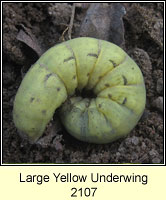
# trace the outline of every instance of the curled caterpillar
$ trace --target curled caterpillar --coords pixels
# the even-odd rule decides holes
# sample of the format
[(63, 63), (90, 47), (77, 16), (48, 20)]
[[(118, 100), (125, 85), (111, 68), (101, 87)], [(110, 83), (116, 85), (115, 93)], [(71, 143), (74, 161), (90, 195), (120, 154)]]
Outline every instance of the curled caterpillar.
[[(18, 130), (28, 135), (32, 140), (36, 141), (43, 133), (47, 125), (52, 118), (57, 108), (59, 108), (59, 115), (63, 124), (68, 132), (75, 137), (80, 140), (93, 143), (108, 143), (125, 136), (133, 129), (139, 120), (145, 108), (146, 97), (146, 93), (144, 81), (141, 71), (135, 62), (119, 47), (109, 42), (93, 38), (81, 37), (64, 42), (51, 48), (42, 55), (39, 59), (29, 70), (25, 76), (19, 88), (14, 101), (13, 116), (14, 122)], [(84, 98), (75, 94), (77, 89), (80, 93), (83, 91), (88, 91), (93, 94), (91, 98)]]

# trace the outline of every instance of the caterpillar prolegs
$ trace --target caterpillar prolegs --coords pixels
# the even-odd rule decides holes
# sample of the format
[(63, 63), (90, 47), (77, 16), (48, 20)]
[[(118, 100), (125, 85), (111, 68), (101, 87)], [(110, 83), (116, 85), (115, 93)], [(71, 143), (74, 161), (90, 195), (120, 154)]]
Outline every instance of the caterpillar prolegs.
[[(52, 118), (57, 108), (60, 108), (59, 115), (63, 124), (68, 132), (75, 137), (80, 140), (93, 143), (108, 143), (125, 136), (133, 129), (139, 120), (144, 110), (146, 101), (146, 93), (144, 81), (141, 71), (135, 62), (119, 47), (109, 42), (93, 38), (81, 37), (64, 42), (53, 47), (46, 51), (29, 70), (22, 81), (15, 98), (13, 112), (13, 116), (14, 122), (18, 130), (28, 135), (34, 141), (38, 139), (43, 133), (47, 125)], [(88, 98), (84, 98), (75, 94), (76, 90), (81, 92), (83, 90), (92, 92), (95, 97)]]

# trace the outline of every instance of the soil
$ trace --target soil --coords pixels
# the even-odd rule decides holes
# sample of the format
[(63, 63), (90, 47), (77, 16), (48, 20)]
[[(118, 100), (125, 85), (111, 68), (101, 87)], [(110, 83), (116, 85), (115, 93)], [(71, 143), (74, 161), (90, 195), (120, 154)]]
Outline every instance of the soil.
[[(17, 37), (20, 30), (24, 27), (24, 30), (34, 37), (42, 50), (44, 51), (59, 42), (66, 38), (64, 31), (70, 22), (72, 10), (72, 3), (3, 3), (3, 163), (112, 163), (133, 163), (154, 164), (163, 163), (164, 134), (163, 127), (163, 7), (163, 3), (123, 3), (126, 13), (123, 18), (124, 28), (124, 37), (125, 51), (134, 59), (141, 69), (143, 73), (145, 81), (147, 94), (147, 99), (145, 112), (137, 125), (130, 133), (127, 137), (109, 144), (102, 145), (90, 144), (79, 141), (74, 138), (67, 133), (62, 126), (57, 123), (59, 128), (52, 124), (47, 129), (40, 143), (32, 143), (28, 140), (20, 136), (13, 122), (12, 115), (13, 101), (18, 88), (25, 73), (32, 64), (37, 60), (40, 53), (25, 42), (20, 41)], [(89, 3), (78, 3), (76, 6), (73, 26), (72, 31), (72, 38), (78, 37), (78, 33), (81, 22), (84, 18), (89, 5)], [(53, 136), (51, 140), (47, 137), (47, 132), (52, 132)]]

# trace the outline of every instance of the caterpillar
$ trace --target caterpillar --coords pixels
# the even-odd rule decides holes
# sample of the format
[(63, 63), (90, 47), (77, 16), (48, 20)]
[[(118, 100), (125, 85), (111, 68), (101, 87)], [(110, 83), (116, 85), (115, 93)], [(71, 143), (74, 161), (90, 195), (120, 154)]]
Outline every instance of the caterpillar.
[[(146, 101), (146, 92), (143, 75), (140, 69), (130, 56), (126, 52), (116, 45), (107, 41), (86, 37), (80, 37), (55, 45), (44, 53), (29, 70), (24, 77), (15, 97), (13, 109), (13, 120), (18, 130), (26, 134), (35, 142), (43, 133), (47, 125), (53, 117), (54, 113), (58, 109), (59, 116), (67, 132), (76, 138), (82, 141), (101, 144), (109, 143), (119, 138), (124, 137), (136, 126), (144, 110)], [(86, 91), (90, 96), (82, 97), (78, 95)]]

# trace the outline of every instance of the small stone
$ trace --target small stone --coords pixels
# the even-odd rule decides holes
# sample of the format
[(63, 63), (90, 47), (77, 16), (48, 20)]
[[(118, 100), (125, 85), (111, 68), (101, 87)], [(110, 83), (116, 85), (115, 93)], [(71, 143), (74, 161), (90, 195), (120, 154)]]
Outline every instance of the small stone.
[(123, 147), (119, 147), (118, 150), (120, 153), (123, 153), (127, 150)]
[(150, 114), (150, 111), (146, 109), (145, 109), (143, 114), (141, 118), (141, 121), (143, 121), (147, 120)]
[(138, 153), (134, 152), (132, 152), (131, 156), (132, 160), (138, 160)]
[(157, 151), (155, 149), (151, 149), (153, 150), (149, 151), (149, 155), (153, 158), (159, 155)]
[(135, 136), (134, 135), (131, 139), (131, 143), (135, 145), (135, 146), (138, 145), (139, 141), (139, 138)]
[(120, 157), (121, 153), (120, 155), (120, 152), (116, 152), (116, 156), (119, 157)]
[(132, 141), (131, 137), (125, 139), (125, 144), (126, 146), (130, 146), (132, 142)]
[(56, 150), (58, 151), (62, 151), (63, 150), (63, 146), (60, 141), (58, 141), (55, 139), (54, 138), (53, 145), (54, 145)]
[(150, 33), (150, 29), (149, 32), (151, 36), (154, 40), (156, 42), (162, 47), (163, 47), (163, 19), (157, 19), (155, 25), (154, 23), (154, 28)]
[(161, 160), (160, 159), (156, 157), (157, 158), (153, 158), (152, 160), (152, 164), (153, 163), (157, 164), (161, 162)]
[(146, 149), (146, 145), (143, 141), (142, 144), (141, 148), (144, 150)]
[(155, 109), (156, 108), (161, 112), (163, 112), (163, 97), (159, 96), (161, 97), (156, 98), (152, 103), (152, 105)]
[(157, 84), (156, 89), (158, 93), (158, 94), (162, 95), (163, 93), (163, 79), (161, 78), (157, 80)]

